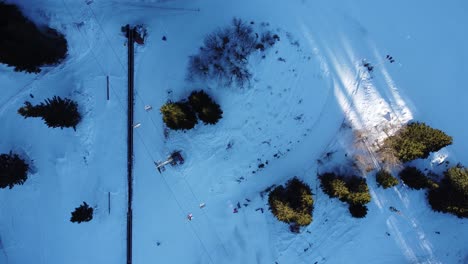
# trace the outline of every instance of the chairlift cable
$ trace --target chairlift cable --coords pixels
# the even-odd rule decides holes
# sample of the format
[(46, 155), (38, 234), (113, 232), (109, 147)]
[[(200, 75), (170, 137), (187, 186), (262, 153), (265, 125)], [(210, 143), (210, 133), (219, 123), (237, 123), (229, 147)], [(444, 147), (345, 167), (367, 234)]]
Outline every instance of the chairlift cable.
[[(81, 36), (84, 39), (88, 46), (101, 71), (104, 76), (106, 75), (103, 67), (94, 53), (89, 42), (79, 28), (75, 25)], [(204, 249), (205, 253), (207, 254), (209, 258), (211, 263), (214, 264), (214, 262), (210, 254), (205, 245), (198, 234), (195, 230), (191, 224), (190, 227)], [(162, 178), (165, 184), (170, 191), (180, 210), (184, 214), (183, 209), (171, 187), (170, 187), (165, 178), (161, 175)], [(150, 152), (146, 144), (143, 139), (142, 135), (137, 131), (137, 133), (141, 142), (145, 148), (147, 154), (153, 162), (155, 161)], [(122, 101), (116, 92), (111, 89), (113, 93), (116, 97), (122, 110), (126, 113), (126, 109), (123, 105)], [(64, 0), (62, 2), (70, 16), (70, 17), (74, 17)], [(125, 72), (125, 68), (122, 64), (111, 44), (111, 48), (116, 56), (120, 64)], [(102, 27), (97, 20), (93, 11), (93, 14), (102, 31), (104, 32), (104, 36), (107, 40), (110, 44), (110, 42), (102, 28)], [(137, 94), (137, 95), (141, 101), (143, 99)], [(154, 121), (153, 124), (155, 126)], [(152, 121), (151, 117), (150, 118)]]

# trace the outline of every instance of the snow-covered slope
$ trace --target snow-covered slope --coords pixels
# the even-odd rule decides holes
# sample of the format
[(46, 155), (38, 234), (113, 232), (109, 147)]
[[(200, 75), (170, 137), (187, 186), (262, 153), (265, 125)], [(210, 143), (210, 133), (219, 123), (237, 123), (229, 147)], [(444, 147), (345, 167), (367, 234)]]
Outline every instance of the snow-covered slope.
[[(324, 1), (291, 0), (287, 1), (248, 0), (230, 1), (96, 1), (46, 0), (39, 2), (16, 1), (38, 20), (45, 20), (66, 34), (70, 47), (68, 60), (60, 67), (47, 69), (38, 76), (15, 73), (2, 65), (0, 81), (6, 92), (0, 97), (0, 116), (5, 129), (1, 131), (0, 151), (18, 150), (34, 160), (35, 171), (25, 185), (0, 191), (0, 262), (11, 263), (117, 263), (125, 262), (126, 162), (125, 122), (126, 118), (126, 46), (119, 28), (125, 24), (146, 24), (149, 35), (144, 46), (137, 47), (135, 71), (135, 120), (142, 125), (135, 130), (135, 154), (133, 263), (463, 263), (467, 261), (468, 231), (465, 220), (431, 211), (422, 192), (412, 191), (402, 186), (387, 190), (377, 188), (372, 174), (367, 177), (373, 199), (366, 219), (351, 219), (346, 206), (323, 195), (316, 180), (317, 162), (327, 152), (349, 147), (342, 129), (343, 121), (367, 134), (371, 142), (377, 141), (409, 120), (421, 120), (454, 136), (454, 144), (442, 151), (451, 162), (468, 163), (466, 132), (468, 120), (463, 104), (468, 96), (466, 84), (468, 36), (464, 33), (468, 4), (461, 0), (439, 1)], [(220, 87), (214, 83), (193, 83), (186, 80), (187, 57), (196, 53), (206, 34), (229, 23), (233, 16), (259, 24), (266, 21), (282, 38), (263, 60), (257, 53), (251, 57), (250, 66), (254, 75), (251, 88)], [(273, 184), (280, 184), (297, 175), (313, 188), (315, 196), (314, 222), (298, 235), (290, 234), (287, 225), (279, 222), (272, 216), (261, 192)], [(167, 101), (185, 99), (193, 89), (206, 89), (224, 110), (223, 119), (214, 126), (198, 125), (188, 132), (170, 132), (166, 140), (158, 108)], [(67, 96), (79, 101), (84, 120), (76, 130), (49, 130), (40, 120), (24, 119), (15, 112), (25, 100), (37, 102), (54, 95)], [(70, 214), (83, 200), (98, 207), (91, 223), (73, 224), (68, 221)], [(181, 149), (186, 160), (184, 165), (158, 173), (152, 162), (164, 159), (173, 149)], [(105, 86), (107, 74), (111, 81), (111, 99), (106, 101)], [(111, 192), (112, 213), (107, 212), (107, 193)], [(370, 74), (362, 65), (364, 60), (375, 67)], [(401, 214), (388, 211), (389, 205), (398, 208)], [(385, 55), (391, 55), (396, 61), (390, 64)], [(238, 202), (241, 207), (238, 213), (232, 213)], [(148, 112), (143, 107), (149, 104), (154, 109)], [(195, 215), (191, 222), (186, 217), (188, 213)]]

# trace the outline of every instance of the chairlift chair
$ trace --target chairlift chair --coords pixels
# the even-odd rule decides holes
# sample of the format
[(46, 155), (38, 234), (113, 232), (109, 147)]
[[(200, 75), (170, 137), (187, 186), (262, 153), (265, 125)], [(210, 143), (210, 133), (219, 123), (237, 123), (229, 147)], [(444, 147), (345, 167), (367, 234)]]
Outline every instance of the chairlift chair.
[(185, 163), (184, 162), (184, 160), (181, 154), (181, 151), (174, 151), (169, 155), (165, 161), (162, 161), (154, 162), (159, 172), (165, 171), (165, 165), (169, 164), (172, 166), (173, 166)]

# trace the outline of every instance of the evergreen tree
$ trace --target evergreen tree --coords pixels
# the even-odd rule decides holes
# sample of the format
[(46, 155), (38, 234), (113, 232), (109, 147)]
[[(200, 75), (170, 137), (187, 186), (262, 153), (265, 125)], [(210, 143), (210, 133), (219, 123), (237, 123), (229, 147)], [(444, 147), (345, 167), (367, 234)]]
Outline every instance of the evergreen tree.
[(453, 167), (449, 169), (445, 172), (439, 188), (434, 188), (429, 191), (428, 196), (428, 201), (433, 210), (453, 214), (461, 218), (468, 218), (468, 169), (460, 165), (459, 166)]
[(71, 214), (72, 215), (70, 221), (73, 222), (81, 223), (82, 222), (88, 222), (92, 220), (93, 214), (93, 208), (89, 207), (89, 205), (85, 202), (83, 202), (83, 204), (76, 208), (75, 209)]
[(63, 129), (65, 127), (71, 127), (76, 131), (76, 126), (81, 120), (81, 116), (78, 111), (78, 107), (77, 103), (67, 98), (63, 99), (55, 95), (52, 99), (46, 99), (45, 102), (35, 106), (33, 106), (30, 102), (26, 101), (24, 106), (18, 109), (18, 113), (26, 118), (31, 117), (41, 117), (44, 121), (47, 126), (54, 128), (59, 127)]
[(346, 180), (348, 188), (349, 188), (350, 192), (357, 192), (368, 193), (369, 191), (367, 183), (365, 178), (359, 177), (354, 175), (346, 178), (348, 179)]
[(202, 90), (198, 91), (194, 91), (190, 94), (189, 98), (189, 102), (192, 107), (197, 113), (199, 118), (206, 124), (216, 124), (222, 117), (223, 112), (218, 104), (213, 101), (211, 97)]
[(31, 21), (25, 17), (15, 5), (5, 3), (0, 0), (0, 36), (0, 62), (15, 67), (15, 71), (40, 72), (40, 67), (44, 65), (52, 65), (60, 62), (66, 56), (67, 50), (67, 42), (63, 35), (54, 29), (42, 26), (40, 28)]
[(272, 213), (276, 216), (278, 220), (288, 223), (303, 226), (310, 224), (312, 221), (313, 200), (311, 191), (309, 186), (308, 186), (297, 178), (293, 178), (286, 183), (285, 187), (281, 186), (276, 187), (269, 195), (269, 203)]
[(352, 217), (359, 218), (364, 218), (367, 214), (368, 209), (367, 206), (360, 204), (349, 204), (349, 211), (352, 216)]
[[(319, 176), (321, 187), (324, 193), (325, 193), (331, 197), (336, 198), (334, 197), (338, 197), (336, 193), (335, 187), (331, 183), (335, 180), (340, 180), (344, 183), (343, 179), (335, 174), (333, 173), (325, 173)], [(335, 185), (343, 185), (341, 184), (335, 183)]]
[(43, 109), (44, 108), (40, 105), (34, 106), (28, 101), (26, 101), (24, 106), (18, 109), (18, 113), (26, 118), (29, 117), (40, 117), (42, 113)]
[(328, 172), (330, 173), (325, 173), (319, 176), (321, 183), (322, 190), (331, 198), (338, 198), (342, 201), (348, 203), (350, 212), (353, 217), (362, 218), (367, 214), (367, 207), (364, 206), (371, 201), (371, 198), (368, 186), (365, 178), (354, 176), (350, 176), (346, 177), (338, 175), (332, 172)]
[(369, 203), (371, 200), (371, 198), (366, 180), (365, 178), (355, 176), (351, 176), (346, 179), (347, 181), (347, 186), (350, 192), (350, 193), (347, 198), (347, 202), (350, 204), (359, 204), (363, 205)]
[(349, 195), (350, 195), (350, 192), (345, 182), (341, 179), (337, 179), (339, 178), (331, 180), (330, 185), (331, 191), (330, 195), (331, 197), (335, 197), (341, 200), (341, 201), (345, 201), (347, 200)]
[(192, 129), (198, 122), (198, 121), (194, 112), (188, 103), (184, 102), (178, 102), (174, 103), (170, 102), (162, 106), (160, 110), (163, 116), (163, 120), (166, 125), (171, 129), (178, 130)]
[(22, 185), (27, 179), (27, 174), (29, 167), (27, 163), (16, 154), (12, 154), (11, 152), (8, 154), (0, 154), (0, 188), (4, 188), (9, 187), (10, 189), (15, 185)]
[(398, 185), (399, 182), (397, 178), (393, 177), (388, 171), (381, 169), (376, 175), (376, 180), (379, 186), (383, 187), (385, 189)]
[(419, 158), (427, 158), (431, 152), (437, 151), (446, 146), (452, 144), (453, 139), (440, 130), (432, 128), (424, 123), (414, 122), (416, 123), (411, 123), (403, 127), (397, 134), (386, 139), (384, 145), (394, 150), (394, 154), (403, 162), (407, 162)]
[(410, 188), (420, 190), (418, 189), (431, 188), (436, 188), (437, 184), (425, 176), (423, 172), (422, 172), (418, 169), (414, 167), (408, 166), (403, 169), (399, 174), (400, 177), (403, 182), (410, 187)]
[(464, 167), (463, 166), (459, 164), (459, 165), (451, 168), (447, 170), (444, 174), (447, 179), (449, 185), (452, 186), (454, 191), (458, 193), (465, 195), (463, 196), (468, 196), (468, 168)]
[(371, 201), (371, 197), (369, 193), (370, 192), (350, 192), (350, 193), (347, 198), (347, 201), (349, 204), (364, 205), (370, 202)]

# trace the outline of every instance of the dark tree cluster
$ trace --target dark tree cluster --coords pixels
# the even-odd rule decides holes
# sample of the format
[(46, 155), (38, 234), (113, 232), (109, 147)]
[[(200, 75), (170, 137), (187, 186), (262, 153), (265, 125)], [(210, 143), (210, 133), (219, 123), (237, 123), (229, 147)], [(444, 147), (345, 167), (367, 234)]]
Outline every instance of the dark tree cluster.
[[(309, 225), (312, 221), (312, 217), (313, 205), (314, 203), (310, 187), (297, 178), (295, 177), (285, 184), (285, 186), (278, 186), (270, 192), (268, 201), (272, 212), (280, 221), (288, 223), (293, 227)], [(291, 230), (297, 230), (297, 228), (293, 228)]]
[(468, 168), (459, 165), (449, 169), (444, 173), (444, 177), (437, 188), (430, 189), (428, 195), (428, 201), (433, 210), (453, 214), (461, 218), (468, 218)]
[(204, 44), (200, 49), (199, 54), (189, 57), (189, 78), (197, 77), (203, 79), (210, 79), (217, 80), (226, 85), (230, 85), (234, 83), (242, 87), (250, 81), (252, 74), (248, 69), (248, 57), (256, 50), (263, 52), (274, 45), (279, 40), (279, 36), (268, 31), (256, 33), (251, 25), (235, 17), (229, 26), (215, 31), (205, 37)]
[(59, 63), (66, 56), (67, 50), (67, 42), (63, 35), (56, 30), (48, 27), (40, 28), (31, 21), (26, 18), (15, 5), (5, 3), (0, 0), (0, 36), (0, 63), (15, 67), (15, 71), (25, 71), (31, 73), (36, 73), (40, 72), (40, 67), (46, 65), (53, 65)]
[(426, 176), (423, 172), (416, 168), (417, 167), (408, 166), (403, 169), (399, 174), (400, 179), (408, 186), (413, 189), (420, 190), (420, 189), (431, 188), (436, 188), (439, 186), (435, 182), (427, 177)]
[(411, 123), (403, 127), (397, 134), (386, 139), (383, 147), (392, 149), (393, 153), (400, 161), (405, 162), (411, 161), (420, 158), (427, 158), (431, 152), (437, 151), (446, 146), (452, 144), (452, 138), (440, 130), (432, 128), (424, 123), (414, 122), (416, 123)]
[(366, 179), (361, 177), (353, 176), (343, 176), (330, 172), (329, 173), (325, 173), (319, 176), (321, 183), (321, 188), (329, 197), (334, 198), (338, 198), (340, 201), (348, 203), (350, 212), (352, 216), (358, 218), (362, 218), (366, 216), (367, 212), (367, 208), (365, 205), (371, 201), (371, 198), (367, 184)]
[(197, 118), (195, 113), (191, 107), (188, 102), (169, 102), (165, 104), (160, 108), (161, 115), (162, 113), (164, 123), (166, 124), (168, 128), (176, 130), (183, 130), (192, 129), (198, 122)]
[(399, 183), (398, 179), (392, 176), (391, 173), (386, 170), (383, 170), (383, 169), (376, 173), (376, 179), (378, 186), (382, 187), (385, 189), (390, 188), (399, 184)]
[(367, 214), (368, 210), (367, 206), (360, 204), (349, 204), (349, 208), (348, 208), (351, 215), (356, 218), (364, 218)]
[[(468, 218), (468, 169), (459, 164), (444, 172), (444, 176), (441, 181), (436, 181), (427, 176), (420, 170), (414, 167), (410, 166), (405, 167), (399, 174), (401, 180), (412, 189), (429, 189), (427, 194), (428, 202), (435, 211), (443, 212), (453, 214), (461, 218)], [(431, 152), (435, 152), (448, 145), (452, 144), (453, 139), (442, 131), (437, 129), (432, 128), (424, 123), (415, 122), (404, 126), (397, 134), (386, 139), (382, 151), (390, 150), (390, 154), (403, 162), (407, 162), (420, 158), (427, 158)], [(390, 178), (381, 176), (381, 185)], [(387, 59), (393, 59), (387, 55)]]
[(29, 167), (27, 163), (16, 154), (10, 153), (8, 154), (0, 154), (0, 188), (4, 188), (9, 187), (10, 189), (15, 185), (22, 185), (27, 179), (27, 174)]
[(76, 125), (81, 121), (81, 116), (78, 111), (78, 107), (77, 103), (67, 98), (63, 99), (55, 95), (52, 99), (46, 99), (45, 102), (39, 104), (34, 106), (30, 102), (26, 101), (24, 106), (18, 109), (18, 113), (25, 118), (32, 117), (41, 117), (44, 121), (48, 127), (54, 128), (59, 127), (63, 129), (65, 127), (71, 127), (76, 130)]
[[(31, 117), (41, 117), (49, 127), (72, 127), (75, 129), (81, 118), (81, 117), (77, 109), (77, 104), (69, 99), (62, 99), (56, 96), (51, 99), (46, 99), (44, 103), (34, 106), (30, 102), (26, 101), (24, 106), (18, 109), (18, 113), (26, 118)], [(27, 173), (29, 166), (26, 162), (17, 155), (10, 152), (9, 154), (0, 154), (0, 188), (4, 188), (9, 187), (10, 189), (15, 185), (22, 185), (27, 179)]]
[(215, 102), (212, 99), (207, 93), (202, 90), (198, 91), (193, 91), (187, 100), (176, 102), (168, 102), (160, 108), (163, 118), (164, 123), (171, 129), (178, 130), (185, 130), (192, 129), (198, 122), (197, 116), (206, 124), (216, 124), (222, 116), (222, 111), (219, 105)]
[(206, 124), (216, 124), (221, 118), (223, 113), (219, 105), (215, 102), (212, 99), (207, 93), (202, 90), (198, 91), (194, 91), (190, 94), (189, 99), (189, 103), (194, 110), (197, 114), (199, 119), (203, 121)]
[(89, 207), (89, 205), (85, 202), (83, 202), (83, 204), (76, 208), (75, 209), (71, 214), (72, 215), (70, 221), (73, 222), (81, 223), (82, 222), (88, 222), (92, 220), (93, 214), (93, 208)]

